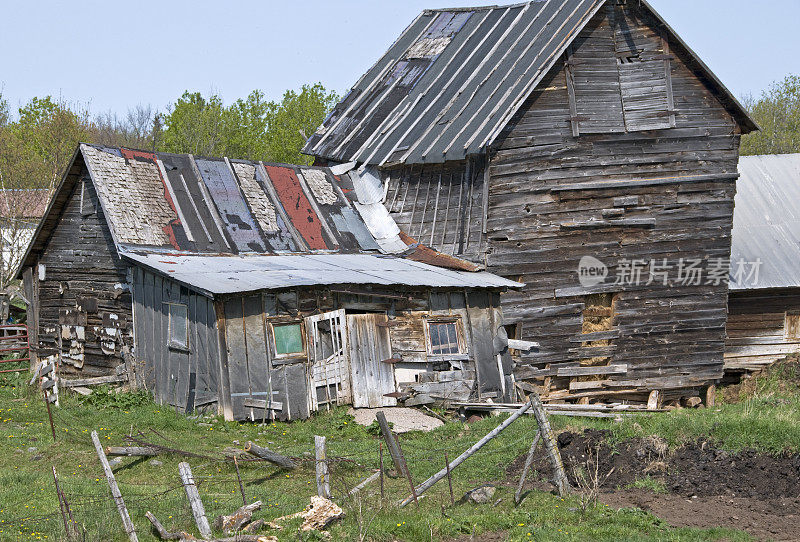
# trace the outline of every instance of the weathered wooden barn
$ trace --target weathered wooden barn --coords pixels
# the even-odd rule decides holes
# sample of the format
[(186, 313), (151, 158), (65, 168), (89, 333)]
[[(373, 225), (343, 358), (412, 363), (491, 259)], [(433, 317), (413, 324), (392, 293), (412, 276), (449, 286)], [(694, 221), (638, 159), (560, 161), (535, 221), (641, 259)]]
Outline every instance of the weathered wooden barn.
[(31, 341), (38, 356), (59, 354), (63, 386), (100, 382), (123, 382), (152, 391), (156, 399), (184, 411), (215, 408), (228, 419), (303, 418), (322, 406), (341, 403), (367, 408), (395, 404), (399, 382), (415, 382), (421, 373), (428, 381), (447, 380), (459, 385), (439, 385), (440, 396), (455, 388), (462, 400), (468, 396), (501, 398), (510, 387), (511, 362), (506, 350), (499, 300), (500, 291), (520, 284), (477, 270), (473, 264), (403, 240), (390, 215), (375, 197), (381, 186), (353, 171), (148, 152), (81, 144), (34, 237), (20, 271), (30, 303)]
[(522, 290), (504, 294), (502, 301), (509, 336), (541, 342), (540, 351), (518, 356), (516, 374), (552, 400), (606, 398), (679, 400), (722, 377), (727, 295), (727, 268), (740, 136), (757, 128), (738, 101), (645, 0), (547, 0), (497, 7), (424, 10), (334, 109), (303, 149), (325, 165), (353, 163), (384, 181), (384, 203), (404, 233), (441, 251), (478, 263), (493, 273), (527, 284)]
[(739, 168), (741, 175), (737, 183), (731, 258), (731, 274), (725, 358), (725, 370), (733, 375), (760, 370), (790, 354), (800, 353), (800, 154), (746, 156), (740, 157)]

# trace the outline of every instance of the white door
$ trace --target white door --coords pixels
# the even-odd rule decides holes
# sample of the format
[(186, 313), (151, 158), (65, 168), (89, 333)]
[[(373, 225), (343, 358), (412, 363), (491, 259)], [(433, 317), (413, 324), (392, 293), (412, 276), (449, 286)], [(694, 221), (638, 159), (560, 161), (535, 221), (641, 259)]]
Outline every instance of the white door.
[(352, 401), (350, 377), (350, 367), (348, 357), (348, 335), (346, 331), (346, 319), (344, 310), (336, 310), (305, 318), (309, 364), (309, 403), (311, 411), (316, 411), (323, 405), (330, 409), (330, 405), (347, 404)]
[(353, 406), (359, 408), (373, 408), (385, 406), (394, 406), (398, 403), (395, 399), (384, 395), (396, 391), (393, 365), (384, 362), (392, 357), (386, 314), (347, 314), (347, 327), (349, 338), (349, 348), (353, 390)]

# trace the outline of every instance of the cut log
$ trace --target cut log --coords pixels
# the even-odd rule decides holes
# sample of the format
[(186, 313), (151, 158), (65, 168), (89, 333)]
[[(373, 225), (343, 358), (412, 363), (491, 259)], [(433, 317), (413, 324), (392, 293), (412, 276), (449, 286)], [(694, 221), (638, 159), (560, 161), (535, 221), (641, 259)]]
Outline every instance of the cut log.
[(245, 451), (255, 456), (286, 469), (293, 469), (297, 467), (291, 459), (287, 457), (272, 451), (265, 447), (259, 446), (251, 441), (248, 441), (245, 446)]

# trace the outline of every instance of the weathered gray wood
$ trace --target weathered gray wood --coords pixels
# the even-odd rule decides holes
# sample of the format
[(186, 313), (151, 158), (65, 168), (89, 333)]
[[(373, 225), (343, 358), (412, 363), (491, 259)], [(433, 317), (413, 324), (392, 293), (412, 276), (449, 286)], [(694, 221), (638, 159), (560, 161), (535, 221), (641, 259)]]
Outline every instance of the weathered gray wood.
[(348, 494), (352, 496), (359, 492), (367, 486), (380, 478), (382, 474), (380, 470), (379, 470), (363, 480), (349, 491)]
[(297, 467), (291, 459), (287, 457), (272, 451), (265, 447), (260, 446), (249, 440), (245, 445), (245, 451), (255, 456), (286, 469), (293, 469)]
[(93, 430), (91, 436), (95, 449), (105, 474), (113, 497), (122, 520), (123, 526), (128, 537), (131, 542), (138, 542), (137, 534), (118, 486), (99, 439), (97, 432)]
[(389, 425), (383, 412), (380, 411), (375, 415), (378, 422), (394, 464), (397, 473), (406, 477), (409, 483), (411, 489), (412, 495), (411, 499), (418, 504), (417, 493), (403, 454), (399, 444)]
[[(489, 433), (438, 472), (416, 487), (415, 494), (420, 495), (426, 491), (436, 483), (447, 475), (448, 471), (451, 471), (479, 450), (486, 444), (494, 438), (532, 407), (532, 402), (529, 402), (515, 412)], [(399, 504), (402, 508), (412, 501), (412, 497), (408, 497)]]
[(178, 466), (181, 479), (197, 526), (201, 536), (206, 539), (211, 538), (212, 534), (210, 525), (206, 516), (204, 507), (192, 475), (191, 469), (189, 464), (185, 462), (181, 462)]
[(517, 489), (514, 496), (514, 500), (516, 504), (520, 504), (523, 487), (529, 470), (532, 464), (535, 451), (541, 437), (541, 432), (537, 429), (535, 436), (532, 442), (522, 471)]
[(539, 396), (536, 392), (530, 394), (530, 403), (541, 434), (544, 446), (550, 460), (553, 472), (553, 479), (560, 496), (565, 497), (569, 491), (569, 484), (558, 447), (556, 437), (550, 425), (547, 414)]
[(352, 378), (353, 406), (357, 408), (361, 407), (376, 408), (384, 406), (396, 406), (397, 400), (384, 394), (396, 392), (394, 381), (394, 368), (380, 361), (392, 357), (388, 327), (378, 325), (387, 321), (386, 315), (376, 314), (353, 314), (347, 316), (348, 342)]
[(326, 498), (330, 498), (330, 485), (329, 472), (327, 460), (327, 454), (326, 437), (318, 435), (314, 437), (315, 441), (315, 463), (316, 481), (318, 496)]
[(229, 515), (221, 515), (216, 518), (214, 522), (215, 528), (227, 534), (237, 533), (251, 520), (253, 512), (262, 508), (262, 501), (259, 500), (249, 504), (246, 504), (239, 508), (233, 513)]
[(121, 374), (123, 375), (112, 375), (88, 378), (80, 379), (60, 379), (59, 382), (60, 386), (66, 388), (81, 387), (85, 387), (97, 385), (118, 383), (127, 382), (128, 380), (127, 375)]
[(157, 456), (160, 452), (156, 449), (151, 447), (139, 446), (110, 446), (105, 449), (107, 455), (122, 456)]

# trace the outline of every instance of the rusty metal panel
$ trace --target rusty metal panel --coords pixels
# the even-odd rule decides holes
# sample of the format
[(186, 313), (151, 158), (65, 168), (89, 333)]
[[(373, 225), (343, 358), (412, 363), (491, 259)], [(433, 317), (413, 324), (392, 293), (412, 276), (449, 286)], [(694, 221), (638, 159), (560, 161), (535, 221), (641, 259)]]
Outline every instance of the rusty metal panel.
[(265, 165), (268, 177), (274, 187), (282, 205), (288, 215), (291, 222), (311, 250), (327, 250), (335, 248), (334, 240), (325, 239), (321, 219), (314, 210), (312, 205), (304, 191), (294, 169), (290, 167), (273, 165)]
[(224, 160), (196, 159), (198, 169), (231, 239), (239, 252), (266, 252), (264, 240), (235, 178)]

